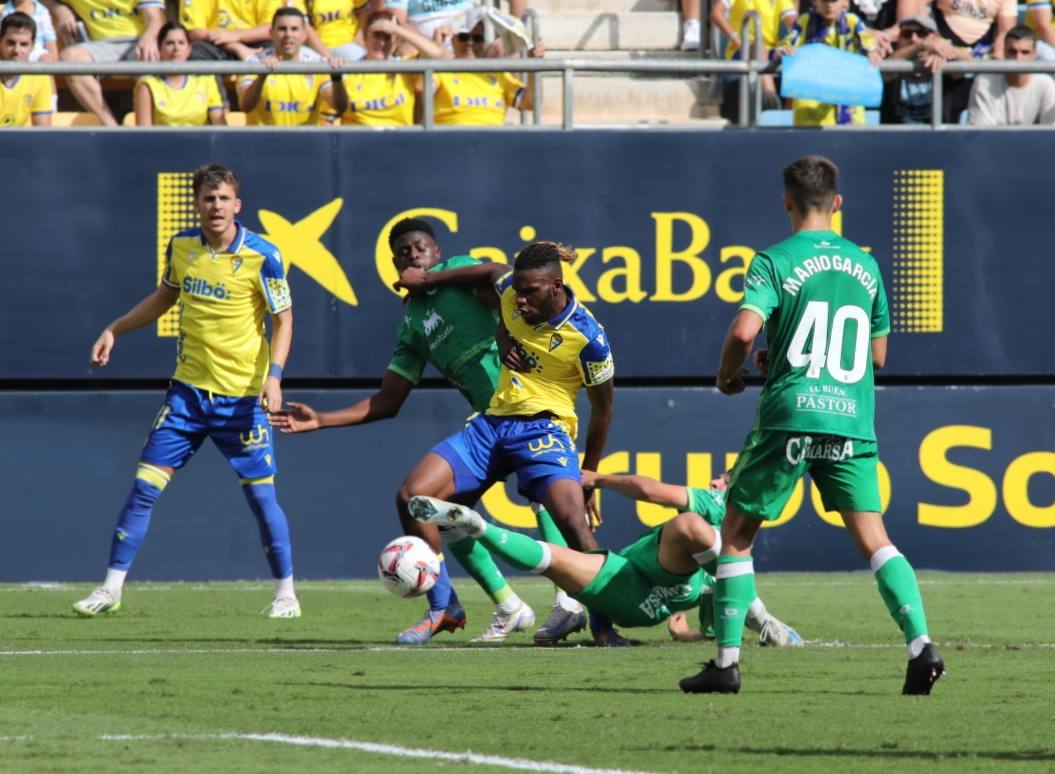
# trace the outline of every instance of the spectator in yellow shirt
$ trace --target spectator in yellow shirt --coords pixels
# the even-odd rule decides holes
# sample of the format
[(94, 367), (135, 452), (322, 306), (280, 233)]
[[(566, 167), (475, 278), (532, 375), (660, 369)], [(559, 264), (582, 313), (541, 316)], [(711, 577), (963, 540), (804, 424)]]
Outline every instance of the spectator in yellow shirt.
[[(0, 78), (0, 127), (50, 126), (53, 109), (52, 100), (52, 79), (48, 76), (20, 74)], [(34, 47), (36, 34), (36, 24), (30, 16), (21, 12), (14, 12), (4, 17), (0, 25), (0, 60), (27, 62)]]
[[(226, 108), (215, 76), (207, 75), (144, 76), (136, 84), (133, 101), (137, 126), (162, 125), (166, 126), (225, 125)], [(177, 22), (169, 22), (159, 31), (158, 42), (161, 60), (183, 62), (188, 60), (191, 50), (191, 45), (187, 29)]]
[[(359, 73), (345, 76), (345, 85), (349, 95), (349, 107), (342, 117), (342, 125), (381, 126), (406, 126), (414, 123), (415, 111), (415, 76), (410, 74)], [(383, 61), (392, 58), (394, 52), (404, 41), (417, 49), (423, 57), (439, 59), (451, 58), (451, 54), (441, 45), (423, 35), (411, 26), (399, 24), (391, 11), (379, 11), (371, 14), (367, 19), (365, 40), (368, 60)]]
[[(66, 0), (65, 5), (52, 0), (45, 0), (45, 4), (53, 13), (58, 31), (69, 39), (71, 34), (76, 34), (76, 16), (82, 20), (89, 40), (63, 49), (60, 55), (61, 61), (110, 63), (125, 60), (158, 61), (157, 35), (166, 20), (163, 0)], [(95, 76), (67, 76), (67, 86), (84, 109), (95, 114), (104, 125), (117, 126), (117, 121), (104, 99), (99, 80)]]
[(384, 5), (383, 0), (307, 0), (309, 17), (312, 26), (318, 33), (322, 43), (336, 56), (351, 60), (358, 60), (365, 57), (369, 46), (360, 45), (360, 34), (361, 20), (368, 16), (371, 11), (381, 11)]
[[(435, 124), (440, 125), (465, 125), (480, 126), (504, 124), (506, 111), (510, 107), (522, 110), (532, 110), (535, 98), (531, 78), (526, 85), (507, 71), (491, 73), (437, 73), (434, 79), (435, 97)], [(453, 36), (454, 59), (479, 59), (485, 56), (485, 39), (483, 21), (487, 9), (475, 7), (468, 11)], [(540, 42), (527, 53), (531, 57), (543, 57), (545, 52)], [(420, 90), (422, 86), (420, 79), (416, 87)]]
[[(876, 40), (861, 18), (847, 10), (848, 0), (813, 0), (813, 7), (798, 19), (784, 40), (780, 53), (789, 54), (802, 45), (811, 44), (821, 44), (867, 56), (872, 65), (876, 66), (882, 58), (878, 50)], [(805, 99), (795, 99), (793, 103), (793, 122), (795, 126), (814, 126), (842, 124), (864, 125), (866, 120), (864, 107), (859, 106), (833, 105)]]
[[(246, 114), (248, 125), (268, 125), (281, 126), (318, 125), (324, 122), (324, 103), (332, 107), (335, 112), (342, 113), (348, 108), (348, 96), (340, 73), (332, 73), (328, 81), (323, 74), (302, 75), (270, 73), (243, 77), (237, 85), (239, 104)], [(274, 15), (271, 31), (273, 50), (260, 60), (273, 71), (282, 61), (289, 62), (303, 61), (303, 47), (307, 32), (306, 18), (298, 9), (281, 7)], [(335, 67), (343, 64), (343, 60), (333, 59), (330, 64)]]
[[(260, 47), (268, 44), (271, 33), (271, 20), (280, 8), (294, 8), (307, 16), (308, 10), (305, 0), (189, 0), (180, 2), (179, 20), (189, 31), (192, 47), (191, 60), (247, 60), (261, 53)], [(306, 43), (320, 58), (329, 58), (333, 55), (322, 42), (317, 32), (308, 24), (306, 32)]]

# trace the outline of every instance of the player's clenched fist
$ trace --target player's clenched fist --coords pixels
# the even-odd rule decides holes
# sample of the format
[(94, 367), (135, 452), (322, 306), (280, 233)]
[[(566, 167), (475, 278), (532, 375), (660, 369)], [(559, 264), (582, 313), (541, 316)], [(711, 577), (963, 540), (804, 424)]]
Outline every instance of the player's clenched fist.
[(102, 367), (107, 365), (109, 361), (111, 351), (114, 345), (115, 339), (113, 332), (107, 327), (100, 335), (92, 347), (90, 361), (93, 366)]

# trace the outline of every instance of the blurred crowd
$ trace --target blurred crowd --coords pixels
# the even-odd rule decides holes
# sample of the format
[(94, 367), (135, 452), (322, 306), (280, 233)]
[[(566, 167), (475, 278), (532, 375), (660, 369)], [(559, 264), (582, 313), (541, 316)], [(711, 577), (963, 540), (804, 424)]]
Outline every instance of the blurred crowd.
[[(509, 0), (508, 13), (467, 0), (181, 0), (169, 10), (161, 0), (10, 0), (0, 9), (0, 58), (5, 60), (86, 62), (227, 60), (260, 62), (273, 72), (281, 62), (316, 62), (323, 73), (303, 75), (268, 73), (229, 80), (205, 75), (142, 76), (132, 82), (130, 108), (124, 118), (124, 124), (181, 126), (238, 124), (283, 126), (324, 125), (406, 126), (421, 121), (422, 77), (398, 74), (340, 74), (337, 69), (354, 60), (469, 59), (517, 55), (544, 56), (543, 43), (531, 41), (520, 18), (526, 10), (526, 0)], [(433, 78), (435, 123), (443, 125), (496, 125), (504, 123), (510, 110), (531, 110), (535, 97), (532, 85), (506, 72), (438, 73)], [(51, 125), (56, 102), (55, 80), (47, 76), (24, 75), (0, 78), (0, 126)], [(120, 102), (99, 77), (67, 76), (64, 85), (81, 110), (102, 125), (117, 125), (118, 117), (110, 102)]]

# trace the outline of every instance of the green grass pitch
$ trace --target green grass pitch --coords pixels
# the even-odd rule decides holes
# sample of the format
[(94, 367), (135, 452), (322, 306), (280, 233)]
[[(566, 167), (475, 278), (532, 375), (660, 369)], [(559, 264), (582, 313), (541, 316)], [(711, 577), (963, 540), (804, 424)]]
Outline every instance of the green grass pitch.
[[(589, 647), (533, 648), (524, 634), (501, 646), (468, 646), (489, 620), (490, 605), (465, 579), (457, 582), (470, 617), (469, 629), (417, 650), (389, 647), (393, 634), (420, 614), (423, 604), (391, 598), (377, 582), (307, 582), (300, 585), (304, 618), (273, 622), (256, 614), (270, 599), (270, 583), (128, 584), (121, 613), (92, 620), (77, 619), (69, 607), (89, 586), (0, 586), (0, 772), (133, 771), (200, 772), (511, 770), (570, 772), (619, 769), (653, 772), (696, 772), (761, 767), (778, 771), (1054, 771), (1055, 755), (1055, 574), (920, 574), (933, 635), (941, 646), (948, 673), (929, 698), (899, 696), (905, 663), (903, 646), (868, 574), (762, 574), (758, 587), (771, 611), (796, 627), (809, 643), (801, 649), (746, 648), (742, 661), (744, 688), (739, 696), (683, 696), (675, 684), (713, 655), (713, 645), (670, 643), (664, 628), (631, 631), (642, 643), (634, 649), (606, 650)], [(514, 586), (544, 617), (552, 588), (534, 578), (514, 580)]]

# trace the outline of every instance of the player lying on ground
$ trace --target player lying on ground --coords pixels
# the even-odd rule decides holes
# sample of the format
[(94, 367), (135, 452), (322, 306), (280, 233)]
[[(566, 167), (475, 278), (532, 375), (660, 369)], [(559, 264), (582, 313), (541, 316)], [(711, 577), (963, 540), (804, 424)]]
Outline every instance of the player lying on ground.
[[(428, 497), (414, 497), (410, 504), (411, 513), (417, 519), (469, 535), (517, 569), (544, 575), (591, 609), (608, 615), (615, 624), (626, 627), (652, 626), (668, 619), (670, 631), (675, 640), (692, 641), (712, 636), (711, 630), (713, 570), (720, 548), (719, 526), (724, 516), (725, 476), (715, 479), (710, 490), (674, 486), (639, 476), (600, 476), (584, 470), (583, 485), (612, 489), (633, 498), (681, 509), (675, 518), (653, 529), (622, 550), (585, 553), (543, 542), (489, 523), (472, 509)], [(747, 607), (747, 625), (759, 633), (762, 644), (801, 645), (801, 636), (769, 613), (757, 595)], [(700, 614), (700, 632), (690, 632), (683, 612), (697, 607)]]
[[(276, 247), (234, 220), (241, 207), (238, 175), (223, 166), (199, 167), (193, 177), (193, 191), (200, 227), (179, 232), (169, 242), (165, 274), (158, 289), (104, 329), (91, 349), (91, 363), (98, 368), (108, 365), (116, 337), (152, 323), (179, 301), (180, 334), (177, 346), (177, 366), (170, 388), (141, 453), (133, 487), (122, 510), (113, 537), (107, 574), (102, 585), (72, 607), (86, 617), (120, 609), (124, 580), (147, 533), (153, 507), (177, 469), (187, 463), (207, 437), (211, 438), (239, 477), (246, 500), (256, 518), (267, 559), (276, 582), (275, 597), (265, 611), (272, 618), (298, 618), (302, 612), (294, 592), (291, 544), (286, 516), (277, 501), (274, 479), (277, 470), (273, 437), (264, 413), (282, 408), (281, 377), (292, 339), (292, 303), (281, 257)], [(273, 332), (270, 346), (264, 334), (264, 316), (270, 314)]]
[(928, 694), (945, 669), (930, 636), (914, 569), (888, 538), (882, 519), (877, 470), (878, 450), (874, 426), (874, 370), (885, 363), (890, 320), (882, 278), (876, 259), (832, 230), (832, 218), (843, 202), (837, 191), (838, 168), (828, 159), (810, 155), (785, 167), (783, 204), (790, 217), (793, 236), (755, 255), (745, 279), (743, 299), (723, 344), (716, 385), (723, 394), (736, 395), (745, 389), (741, 371), (764, 325), (767, 333), (766, 383), (760, 395), (756, 419), (733, 469), (726, 499), (728, 512), (722, 526), (715, 595), (718, 654), (700, 673), (680, 680), (682, 691), (698, 693), (740, 692), (739, 655), (746, 608), (755, 595), (752, 543), (763, 521), (778, 518), (799, 479), (808, 471), (820, 491), (826, 510), (838, 510), (859, 552), (871, 563), (881, 597), (905, 638), (909, 658), (903, 694)]
[[(270, 417), (271, 423), (285, 433), (303, 433), (322, 428), (354, 426), (396, 417), (430, 362), (460, 392), (475, 412), (486, 411), (498, 382), (500, 363), (495, 339), (497, 296), (492, 288), (473, 289), (450, 287), (411, 297), (406, 304), (396, 347), (377, 393), (346, 408), (321, 413), (306, 404), (289, 401), (289, 411)], [(513, 591), (487, 550), (469, 539), (450, 546), (451, 553), (492, 599), (497, 608), (491, 622), (478, 641), (499, 641), (534, 624), (534, 612)], [(440, 532), (433, 526), (414, 521), (397, 499), (397, 510), (404, 533), (422, 538), (441, 558), (441, 577), (428, 593), (429, 607), (421, 621), (398, 634), (396, 642), (402, 644), (425, 644), (436, 634), (466, 626), (466, 616), (442, 560)], [(432, 226), (425, 220), (405, 219), (394, 225), (389, 234), (393, 264), (399, 273), (411, 268), (432, 272), (480, 264), (470, 256), (443, 257)], [(533, 637), (540, 644), (561, 639), (585, 626), (585, 615), (578, 604), (561, 591), (550, 615)], [(566, 545), (548, 513), (542, 510), (537, 515), (540, 530), (550, 542)]]

